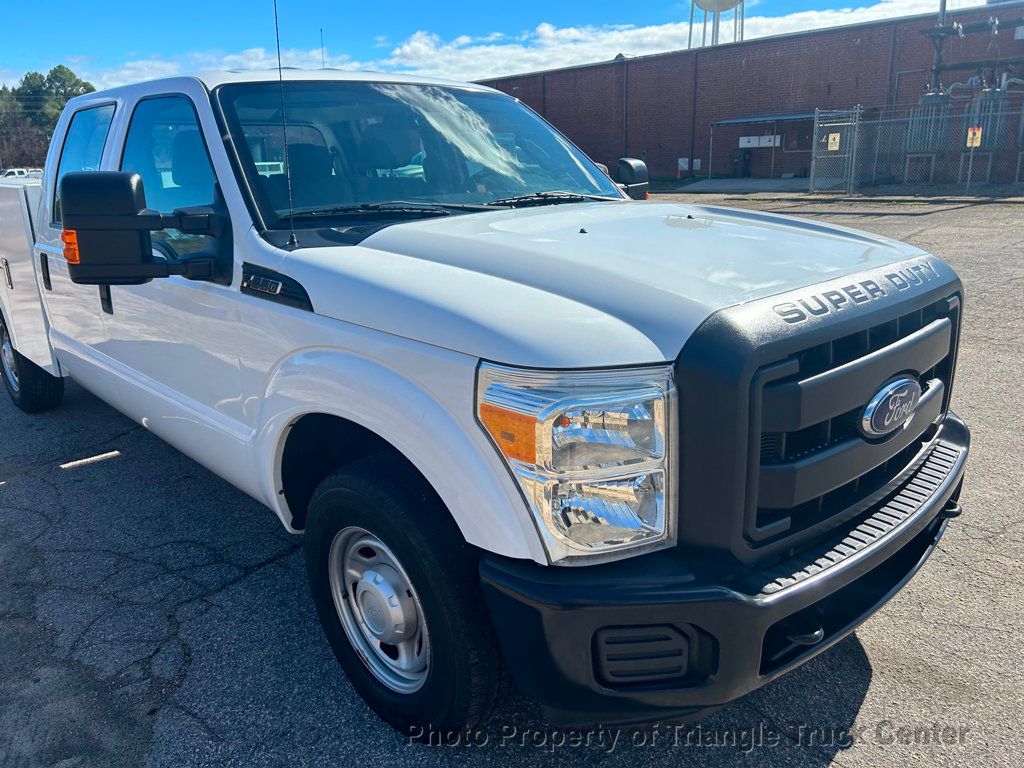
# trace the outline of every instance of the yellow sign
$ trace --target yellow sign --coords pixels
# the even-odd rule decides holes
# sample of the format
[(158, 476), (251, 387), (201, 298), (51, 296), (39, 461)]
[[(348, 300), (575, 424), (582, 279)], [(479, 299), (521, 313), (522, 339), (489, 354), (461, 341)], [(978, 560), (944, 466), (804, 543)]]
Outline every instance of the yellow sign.
[(967, 131), (967, 140), (966, 144), (967, 148), (977, 148), (981, 146), (982, 134), (982, 127), (969, 127)]
[(828, 151), (837, 151), (840, 149), (841, 133), (837, 132), (828, 134)]

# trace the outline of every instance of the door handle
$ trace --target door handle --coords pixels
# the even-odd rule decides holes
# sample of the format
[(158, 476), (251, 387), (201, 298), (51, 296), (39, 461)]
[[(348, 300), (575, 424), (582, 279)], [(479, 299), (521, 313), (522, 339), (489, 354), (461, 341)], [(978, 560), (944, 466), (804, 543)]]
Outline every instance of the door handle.
[(11, 274), (8, 260), (6, 258), (2, 258), (2, 267), (4, 271), (7, 285), (10, 290), (14, 288)]
[(52, 283), (49, 268), (48, 256), (46, 252), (42, 251), (39, 253), (40, 269), (41, 275), (44, 288), (48, 291), (52, 291)]

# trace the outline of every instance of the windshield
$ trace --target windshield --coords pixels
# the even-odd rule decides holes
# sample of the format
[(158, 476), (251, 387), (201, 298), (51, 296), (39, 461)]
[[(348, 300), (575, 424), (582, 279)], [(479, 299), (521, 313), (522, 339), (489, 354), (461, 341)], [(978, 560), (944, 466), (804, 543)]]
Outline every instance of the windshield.
[[(291, 168), (293, 211), (299, 216), (397, 202), (425, 205), (476, 206), (516, 197), (555, 192), (573, 195), (623, 198), (615, 184), (572, 144), (531, 111), (504, 94), (465, 88), (385, 83), (341, 82), (283, 83), (287, 126), (287, 163)], [(281, 123), (281, 87), (277, 82), (227, 85), (218, 90), (218, 99), (261, 214), (270, 228), (278, 227), (289, 212), (284, 130)]]

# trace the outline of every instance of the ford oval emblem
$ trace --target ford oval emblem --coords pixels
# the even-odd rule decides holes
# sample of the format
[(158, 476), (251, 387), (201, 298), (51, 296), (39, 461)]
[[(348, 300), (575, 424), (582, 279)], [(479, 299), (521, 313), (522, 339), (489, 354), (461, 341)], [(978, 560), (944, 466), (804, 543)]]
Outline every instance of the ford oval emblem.
[(911, 419), (922, 395), (921, 386), (915, 378), (901, 377), (886, 384), (873, 396), (863, 412), (860, 427), (862, 434), (868, 438), (879, 438), (890, 434), (900, 428)]

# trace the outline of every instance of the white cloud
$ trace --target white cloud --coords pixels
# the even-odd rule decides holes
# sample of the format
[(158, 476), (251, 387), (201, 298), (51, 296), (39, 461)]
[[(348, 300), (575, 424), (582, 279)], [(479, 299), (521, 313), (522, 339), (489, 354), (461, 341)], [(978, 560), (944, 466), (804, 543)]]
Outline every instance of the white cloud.
[[(386, 57), (357, 61), (346, 55), (326, 53), (327, 67), (405, 72), (471, 80), (608, 60), (620, 53), (640, 55), (686, 48), (689, 29), (686, 21), (648, 26), (619, 25), (560, 27), (542, 22), (530, 31), (496, 32), (480, 37), (461, 35), (448, 39), (421, 29), (394, 47)], [(260, 47), (232, 53), (210, 51), (184, 53), (177, 59), (142, 59), (127, 61), (116, 69), (84, 70), (83, 75), (101, 88), (202, 69), (264, 69), (276, 67), (276, 53)], [(866, 5), (839, 9), (797, 12), (778, 16), (747, 16), (745, 26), (747, 39), (936, 11), (935, 0), (879, 0)], [(322, 65), (320, 48), (311, 50), (289, 49), (281, 52), (284, 66), (318, 69)], [(980, 4), (980, 0), (950, 0), (951, 9)], [(732, 34), (731, 19), (722, 25), (724, 40)], [(372, 39), (378, 48), (386, 41), (379, 36)], [(695, 28), (695, 42), (701, 30)]]
[(20, 79), (21, 75), (13, 70), (5, 67), (0, 67), (0, 86), (4, 86), (13, 87), (17, 85)]
[(141, 59), (126, 62), (117, 69), (101, 71), (98, 75), (91, 74), (88, 70), (84, 70), (83, 78), (93, 83), (97, 89), (102, 89), (128, 83), (170, 76), (180, 73), (182, 69), (180, 62), (155, 59)]

